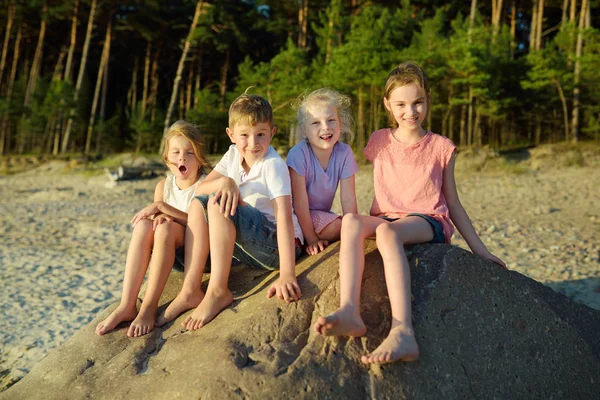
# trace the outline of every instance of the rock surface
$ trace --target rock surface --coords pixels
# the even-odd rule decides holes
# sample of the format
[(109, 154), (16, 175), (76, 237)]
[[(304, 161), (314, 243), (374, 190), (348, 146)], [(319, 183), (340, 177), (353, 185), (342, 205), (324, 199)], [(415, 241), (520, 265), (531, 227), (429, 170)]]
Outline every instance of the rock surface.
[[(515, 272), (502, 269), (459, 248), (446, 245), (421, 245), (409, 247), (408, 254), (411, 265), (414, 321), (421, 352), (420, 361), (379, 366), (366, 366), (360, 363), (360, 356), (375, 348), (386, 335), (390, 325), (390, 309), (385, 287), (381, 258), (372, 241), (367, 246), (366, 270), (363, 282), (362, 314), (369, 331), (364, 338), (325, 338), (314, 333), (312, 326), (318, 316), (332, 312), (339, 303), (338, 243), (318, 256), (306, 258), (296, 266), (304, 296), (299, 302), (288, 304), (266, 297), (266, 290), (277, 274), (266, 275), (238, 266), (232, 270), (231, 285), (236, 301), (207, 326), (195, 332), (186, 332), (179, 326), (184, 316), (142, 338), (128, 338), (123, 328), (99, 338), (93, 328), (114, 306), (109, 307), (62, 346), (36, 365), (24, 379), (0, 395), (0, 399), (165, 398), (417, 398), (421, 399), (460, 398), (594, 398), (600, 391), (600, 312), (576, 303), (535, 281)], [(171, 300), (180, 288), (182, 275), (173, 273), (161, 300), (163, 304)]]

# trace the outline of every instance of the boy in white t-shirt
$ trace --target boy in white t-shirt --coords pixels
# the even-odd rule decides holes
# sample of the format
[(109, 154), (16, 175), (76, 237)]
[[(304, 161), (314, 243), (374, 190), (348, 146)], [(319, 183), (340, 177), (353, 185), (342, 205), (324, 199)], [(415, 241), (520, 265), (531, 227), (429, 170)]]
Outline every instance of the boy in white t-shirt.
[[(228, 282), (232, 257), (250, 266), (272, 270), (279, 268), (280, 276), (268, 290), (267, 297), (277, 296), (287, 302), (298, 300), (302, 294), (295, 275), (295, 259), (301, 255), (302, 232), (292, 208), (290, 179), (286, 163), (270, 145), (275, 131), (271, 106), (263, 97), (243, 93), (232, 103), (229, 110), (229, 126), (226, 131), (233, 144), (215, 168), (196, 189), (197, 201), (192, 201), (189, 211), (185, 248), (185, 261), (189, 269), (186, 273), (181, 291), (157, 321), (158, 326), (163, 325), (185, 311), (197, 307), (182, 324), (187, 330), (195, 330), (205, 325), (233, 301), (233, 296), (228, 287)], [(201, 291), (202, 277), (210, 250), (211, 275), (206, 294)]]

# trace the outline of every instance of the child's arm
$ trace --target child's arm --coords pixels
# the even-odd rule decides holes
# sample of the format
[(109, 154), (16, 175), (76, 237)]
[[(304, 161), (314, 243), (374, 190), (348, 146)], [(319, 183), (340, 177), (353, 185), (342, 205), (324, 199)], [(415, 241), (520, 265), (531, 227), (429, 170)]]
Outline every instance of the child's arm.
[(299, 174), (291, 168), (289, 168), (292, 191), (293, 197), (294, 211), (297, 217), (306, 242), (306, 252), (310, 255), (315, 255), (324, 250), (328, 243), (326, 240), (320, 240), (315, 232), (309, 210), (308, 195), (306, 189), (306, 182), (305, 177)]
[(221, 212), (227, 215), (234, 215), (238, 205), (245, 205), (245, 203), (241, 197), (239, 188), (234, 180), (214, 170), (212, 170), (208, 175), (197, 187), (195, 191), (195, 195), (209, 195), (214, 193), (216, 198), (215, 200), (221, 199), (220, 204)]
[(268, 291), (267, 296), (269, 298), (275, 295), (287, 302), (294, 300), (298, 300), (301, 296), (301, 291), (296, 279), (295, 266), (295, 243), (290, 196), (280, 196), (271, 201), (273, 206), (277, 224), (277, 240), (279, 253), (280, 269), (280, 276), (273, 284)]
[(355, 187), (355, 175), (354, 175), (345, 179), (340, 180), (340, 198), (342, 207), (342, 211), (343, 215), (349, 214), (358, 214)]
[(167, 220), (173, 220), (184, 226), (187, 221), (187, 214), (169, 205), (163, 201), (164, 187), (166, 179), (162, 179), (155, 187), (154, 198), (154, 202), (138, 212), (130, 221), (133, 227), (141, 220), (154, 216), (153, 228), (155, 229), (157, 225)]
[(505, 263), (499, 258), (491, 254), (479, 237), (476, 232), (467, 213), (461, 203), (458, 196), (454, 175), (455, 155), (452, 155), (447, 167), (445, 169), (443, 175), (443, 193), (446, 199), (449, 208), (450, 218), (473, 252), (474, 253), (503, 267), (506, 268)]

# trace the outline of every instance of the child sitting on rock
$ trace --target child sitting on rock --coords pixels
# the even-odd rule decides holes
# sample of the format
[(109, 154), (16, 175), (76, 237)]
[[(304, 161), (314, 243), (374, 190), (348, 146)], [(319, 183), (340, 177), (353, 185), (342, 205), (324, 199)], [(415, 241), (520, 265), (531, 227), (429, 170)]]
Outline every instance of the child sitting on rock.
[(491, 254), (476, 233), (470, 220), (459, 199), (454, 178), (455, 145), (447, 138), (422, 129), (422, 124), (430, 109), (430, 94), (428, 82), (422, 69), (414, 63), (399, 64), (389, 75), (385, 87), (383, 100), (392, 128), (378, 130), (372, 134), (364, 152), (367, 159), (373, 164), (374, 198), (369, 216), (350, 214), (343, 216), (340, 253), (340, 308), (331, 315), (320, 317), (314, 327), (316, 332), (323, 335), (363, 336), (367, 331), (360, 314), (361, 281), (364, 269), (364, 239), (374, 236), (384, 264), (387, 289), (391, 305), (392, 323), (388, 336), (373, 352), (360, 358), (365, 363), (385, 363), (399, 360), (410, 361), (419, 358), (419, 350), (412, 324), (410, 272), (404, 244), (427, 243), (449, 243), (453, 230), (452, 221), (475, 254), (505, 267), (503, 261)]
[[(215, 168), (197, 188), (195, 200), (190, 207), (186, 237), (186, 251), (189, 247), (193, 252), (181, 291), (157, 321), (157, 325), (163, 325), (188, 309), (197, 308), (181, 323), (187, 330), (196, 330), (205, 325), (233, 301), (233, 296), (228, 287), (228, 282), (232, 257), (252, 267), (274, 270), (279, 268), (280, 276), (268, 290), (268, 297), (277, 296), (287, 302), (300, 299), (301, 293), (295, 273), (295, 260), (301, 253), (302, 231), (292, 210), (290, 177), (285, 162), (270, 145), (275, 131), (271, 106), (263, 97), (244, 93), (232, 103), (229, 110), (229, 127), (225, 130), (233, 144)], [(211, 275), (206, 294), (201, 291), (202, 276), (210, 250)]]
[(358, 169), (351, 147), (347, 144), (339, 141), (342, 135), (347, 141), (352, 139), (351, 123), (352, 123), (350, 99), (331, 89), (324, 88), (314, 91), (303, 98), (298, 109), (297, 118), (298, 135), (303, 139), (288, 152), (287, 161), (291, 179), (294, 209), (303, 232), (306, 243), (306, 252), (310, 255), (318, 254), (331, 242), (339, 240), (341, 227), (341, 217), (330, 211), (339, 183), (342, 214), (357, 213), (357, 206), (355, 190), (355, 174)]
[[(204, 141), (198, 129), (193, 125), (184, 121), (177, 121), (169, 129), (165, 138), (163, 159), (172, 174), (158, 182), (155, 189), (154, 202), (137, 213), (131, 221), (133, 232), (126, 261), (121, 302), (117, 308), (104, 320), (97, 325), (96, 334), (102, 335), (113, 329), (121, 322), (134, 320), (127, 331), (127, 337), (137, 337), (149, 333), (155, 326), (157, 308), (159, 299), (175, 261), (176, 250), (184, 245), (185, 228), (188, 217), (187, 212), (197, 186), (205, 176), (205, 172), (210, 166), (203, 153)], [(150, 271), (145, 294), (139, 313), (136, 307), (137, 297), (148, 267)]]

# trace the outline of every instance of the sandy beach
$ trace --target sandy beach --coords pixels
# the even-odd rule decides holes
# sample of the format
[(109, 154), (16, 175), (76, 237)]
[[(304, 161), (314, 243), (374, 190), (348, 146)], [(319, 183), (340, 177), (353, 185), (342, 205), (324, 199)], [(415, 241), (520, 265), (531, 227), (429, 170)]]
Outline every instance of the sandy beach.
[[(152, 201), (154, 186), (159, 178), (134, 181), (124, 181), (111, 186), (106, 175), (70, 170), (65, 162), (53, 161), (17, 174), (0, 177), (0, 313), (0, 391), (23, 376), (52, 349), (60, 345), (104, 308), (119, 300), (124, 262), (131, 232), (129, 222), (134, 213)], [(575, 300), (600, 310), (600, 174), (596, 165), (539, 169), (475, 172), (457, 167), (457, 181), (461, 200), (486, 245), (507, 263), (508, 267), (545, 284)], [(367, 214), (373, 194), (370, 167), (364, 166), (357, 176), (357, 194), (360, 211)], [(456, 233), (452, 244), (467, 248), (465, 241)]]

